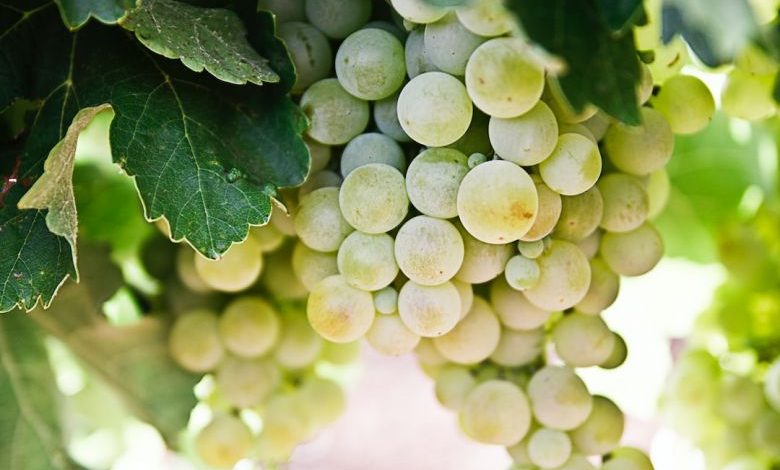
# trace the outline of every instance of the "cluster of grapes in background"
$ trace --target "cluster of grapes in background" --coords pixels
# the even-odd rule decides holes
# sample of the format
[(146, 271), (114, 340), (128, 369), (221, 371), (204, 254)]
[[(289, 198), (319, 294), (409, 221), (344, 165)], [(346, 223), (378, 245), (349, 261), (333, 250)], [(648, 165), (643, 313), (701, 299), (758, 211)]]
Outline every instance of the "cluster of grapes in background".
[(328, 366), (351, 361), (363, 337), (376, 351), (393, 356), (415, 351), (424, 370), (435, 380), (438, 401), (459, 415), (463, 432), (477, 442), (505, 446), (519, 468), (637, 470), (653, 468), (642, 451), (621, 446), (624, 415), (609, 398), (592, 395), (575, 371), (580, 367), (616, 368), (626, 359), (627, 345), (599, 316), (618, 296), (621, 276), (637, 276), (652, 270), (663, 254), (663, 242), (650, 220), (663, 209), (670, 186), (664, 168), (673, 152), (674, 134), (692, 134), (706, 126), (715, 110), (712, 95), (699, 78), (680, 74), (675, 61), (663, 62), (667, 48), (655, 63), (642, 66), (642, 81), (636, 92), (643, 124), (632, 127), (615, 121), (593, 106), (576, 112), (567, 103), (545, 59), (532, 49), (500, 0), (479, 0), (458, 8), (433, 6), (420, 0), (391, 0), (392, 10), (369, 0), (260, 1), (273, 12), (298, 73), (293, 92), (311, 123), (305, 134), (313, 162), (302, 187), (283, 191), (270, 222), (215, 262), (184, 248), (176, 261), (182, 289), (171, 289), (171, 301), (180, 313), (169, 339), (173, 357), (187, 370), (209, 374), (202, 395), (214, 416), (194, 439), (201, 459), (214, 467), (229, 467), (244, 457), (275, 463), (286, 460), (294, 448), (337, 417), (344, 405), (343, 390), (327, 376)]

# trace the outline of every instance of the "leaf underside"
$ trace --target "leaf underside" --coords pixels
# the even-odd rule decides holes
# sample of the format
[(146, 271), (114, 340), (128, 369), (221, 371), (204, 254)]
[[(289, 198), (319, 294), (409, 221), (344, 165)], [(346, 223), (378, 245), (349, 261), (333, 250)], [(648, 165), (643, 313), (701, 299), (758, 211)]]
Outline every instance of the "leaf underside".
[(63, 20), (70, 30), (75, 30), (81, 27), (88, 22), (90, 18), (94, 18), (103, 23), (108, 24), (113, 24), (119, 22), (126, 14), (128, 10), (134, 6), (134, 0), (55, 0), (60, 10)]

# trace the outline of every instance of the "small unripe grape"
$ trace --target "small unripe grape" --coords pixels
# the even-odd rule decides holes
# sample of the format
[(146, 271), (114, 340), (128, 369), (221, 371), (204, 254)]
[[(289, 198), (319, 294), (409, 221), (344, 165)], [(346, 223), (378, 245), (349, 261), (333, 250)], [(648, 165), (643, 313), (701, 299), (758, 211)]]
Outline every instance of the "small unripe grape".
[(558, 322), (553, 329), (552, 338), (557, 354), (569, 365), (573, 367), (590, 367), (604, 363), (611, 355), (614, 345), (614, 335), (599, 315), (585, 315), (575, 312), (567, 315)]
[(538, 283), (540, 276), (540, 269), (538, 264), (535, 260), (523, 257), (522, 255), (517, 255), (508, 260), (504, 273), (508, 284), (513, 288), (517, 290), (525, 290), (534, 286)]
[(331, 145), (340, 145), (345, 144), (362, 132), (368, 124), (369, 118), (369, 106), (367, 102), (353, 96), (346, 91), (335, 78), (327, 78), (314, 83), (303, 93), (300, 103), (300, 107), (309, 118), (310, 124), (306, 132), (309, 137), (321, 143)]
[(415, 77), (405, 85), (400, 94), (397, 105), (398, 119), (403, 129), (412, 139), (421, 144), (432, 147), (440, 147), (454, 143), (466, 133), (472, 118), (473, 108), (465, 87), (458, 79), (442, 72), (426, 72)]
[(377, 312), (384, 314), (392, 314), (397, 312), (398, 308), (398, 292), (392, 287), (386, 287), (374, 293), (374, 305)]
[(532, 462), (542, 468), (547, 469), (556, 468), (565, 463), (571, 455), (572, 445), (570, 438), (566, 433), (561, 431), (547, 428), (541, 428), (534, 432), (530, 437), (527, 444), (529, 457)]
[(467, 157), (458, 151), (448, 148), (432, 148), (424, 151), (415, 157), (409, 166), (406, 176), (406, 187), (409, 198), (414, 207), (422, 213), (429, 216), (441, 218), (452, 218), (457, 216), (457, 196), (461, 181), (469, 170)]
[(392, 283), (398, 273), (399, 269), (395, 259), (393, 238), (385, 233), (379, 234), (371, 234), (355, 231), (344, 240), (339, 249), (337, 259), (339, 271), (352, 286), (368, 291), (374, 291), (385, 287)]

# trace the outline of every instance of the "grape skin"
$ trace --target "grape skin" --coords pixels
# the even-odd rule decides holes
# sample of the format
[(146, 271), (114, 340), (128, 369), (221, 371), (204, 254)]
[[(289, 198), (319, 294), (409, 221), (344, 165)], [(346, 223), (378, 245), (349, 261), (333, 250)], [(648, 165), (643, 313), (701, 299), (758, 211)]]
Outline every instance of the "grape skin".
[(517, 367), (527, 365), (539, 358), (542, 352), (544, 345), (545, 334), (543, 329), (539, 328), (531, 330), (520, 331), (504, 328), (502, 330), (499, 342), (492, 354), (491, 353), (490, 359), (497, 364), (507, 367)]
[(239, 418), (226, 414), (221, 414), (214, 417), (209, 424), (199, 431), (195, 439), (195, 449), (202, 460), (208, 465), (219, 468), (230, 468), (241, 459), (248, 455), (252, 447), (254, 439), (250, 430)]
[(434, 286), (427, 286), (418, 284), (412, 281), (407, 281), (400, 290), (398, 298), (398, 311), (403, 322), (411, 331), (420, 336), (427, 337), (434, 337), (443, 335), (451, 331), (461, 318), (461, 304), (460, 295), (456, 287), (449, 282)]
[(442, 71), (453, 75), (462, 76), (465, 72), (467, 61), (473, 52), (486, 38), (473, 34), (460, 23), (454, 13), (450, 13), (440, 20), (425, 26), (424, 35), (424, 42), (427, 53), (433, 63)]
[(277, 314), (271, 305), (261, 298), (254, 296), (244, 296), (233, 300), (225, 309), (219, 320), (219, 331), (222, 342), (231, 353), (244, 357), (258, 357), (268, 352), (274, 345), (278, 338), (280, 331), (280, 324)]
[(295, 216), (295, 228), (301, 241), (313, 250), (324, 252), (332, 252), (337, 250), (342, 242), (353, 230), (342, 214), (339, 202), (340, 192), (338, 188), (329, 187), (315, 190), (302, 198)]
[(340, 84), (352, 95), (365, 100), (376, 100), (386, 98), (396, 92), (402, 85), (406, 75), (403, 46), (395, 36), (388, 32), (380, 29), (369, 28), (357, 31), (348, 36), (338, 49), (336, 56), (336, 73)]
[(552, 153), (558, 140), (558, 124), (553, 113), (545, 103), (539, 101), (528, 112), (513, 118), (505, 118), (491, 117), (489, 123), (489, 131), (490, 143), (495, 151), (501, 158), (523, 166), (530, 166), (540, 163)]
[(344, 218), (351, 226), (360, 231), (371, 234), (376, 234), (388, 232), (402, 222), (408, 211), (409, 200), (406, 192), (404, 176), (395, 168), (381, 163), (372, 163), (356, 168), (346, 177), (338, 194), (339, 206)]
[(406, 20), (415, 23), (422, 24), (433, 23), (444, 17), (448, 13), (448, 8), (432, 5), (422, 0), (391, 0), (392, 8)]
[(514, 445), (522, 439), (527, 433), (531, 423), (531, 415), (526, 394), (514, 384), (503, 380), (489, 380), (478, 385), (468, 395), (460, 413), (460, 419), (464, 432), (478, 442), (508, 446)]
[(313, 83), (329, 76), (333, 63), (333, 54), (327, 38), (318, 29), (307, 23), (296, 21), (279, 24), (278, 36), (285, 42), (296, 71), (296, 79), (291, 91), (294, 95), (301, 93)]
[[(407, 37), (405, 44), (405, 61), (408, 77), (412, 79), (424, 73), (429, 72), (438, 71), (438, 69), (433, 63), (424, 44), (424, 30), (421, 28), (416, 28), (411, 31)], [(393, 111), (395, 115), (396, 106), (394, 106)]]
[(528, 384), (528, 394), (536, 421), (547, 427), (565, 431), (574, 429), (583, 424), (591, 412), (593, 405), (593, 400), (582, 380), (570, 368), (557, 366), (546, 366), (535, 373)]
[(422, 213), (429, 216), (447, 219), (457, 217), (457, 196), (460, 183), (469, 170), (467, 157), (457, 150), (446, 148), (432, 148), (424, 151), (414, 158), (409, 166), (406, 176), (406, 187), (409, 198), (414, 207)]
[(305, 5), (306, 16), (309, 22), (329, 37), (333, 39), (344, 39), (351, 33), (357, 30), (367, 22), (371, 16), (372, 6), (370, 0), (306, 0)]
[(508, 261), (504, 272), (507, 283), (513, 288), (517, 290), (525, 290), (534, 286), (538, 283), (540, 275), (540, 271), (538, 263), (534, 260), (526, 258), (521, 255), (516, 255)]
[(340, 165), (341, 175), (346, 178), (353, 170), (361, 166), (372, 163), (381, 163), (389, 165), (397, 169), (403, 173), (406, 169), (406, 159), (402, 149), (398, 143), (389, 137), (379, 133), (365, 133), (356, 137), (349, 142), (341, 154)]
[(610, 160), (621, 171), (638, 176), (643, 176), (662, 169), (671, 158), (674, 146), (674, 137), (671, 128), (663, 116), (659, 112), (649, 108), (644, 107), (640, 109), (642, 125), (638, 126), (630, 126), (620, 123), (613, 123), (605, 134), (603, 145)]
[(574, 306), (584, 298), (588, 291), (591, 277), (590, 266), (588, 260), (579, 248), (569, 242), (553, 239), (548, 250), (536, 260), (540, 268), (540, 278), (535, 286), (524, 291), (525, 295), (530, 302), (539, 307), (551, 311), (563, 310)]
[(553, 313), (547, 310), (542, 309), (534, 305), (527, 299), (523, 293), (512, 288), (508, 285), (503, 277), (492, 282), (490, 289), (490, 297), (492, 305), (504, 325), (515, 330), (532, 330), (543, 326)]
[(622, 447), (612, 452), (609, 459), (605, 461), (601, 468), (604, 470), (655, 470), (649, 458), (642, 452), (637, 449), (629, 447)]
[(512, 21), (511, 16), (504, 6), (502, 0), (475, 0), (457, 8), (456, 12), (458, 19), (464, 26), (475, 34), (482, 36), (500, 36), (508, 32), (512, 29)]
[(562, 209), (562, 199), (560, 195), (551, 189), (539, 179), (534, 178), (538, 197), (538, 211), (534, 223), (525, 235), (520, 239), (523, 241), (535, 241), (540, 240), (550, 234), (555, 227), (560, 217)]
[(556, 430), (545, 428), (541, 428), (534, 432), (531, 436), (528, 442), (528, 454), (531, 461), (535, 464), (542, 468), (548, 469), (557, 467), (565, 463), (571, 454), (572, 446), (571, 440), (566, 433)]
[(639, 276), (651, 270), (660, 260), (663, 255), (663, 244), (660, 235), (652, 225), (646, 223), (631, 232), (618, 233), (606, 232), (602, 238), (601, 245), (601, 256), (607, 264), (615, 273), (625, 276)]
[[(373, 107), (373, 119), (379, 131), (386, 136), (390, 137), (396, 141), (403, 143), (410, 142), (411, 138), (406, 134), (398, 120), (396, 109), (400, 92), (381, 100), (375, 101)], [(398, 168), (402, 170), (405, 168)]]
[(355, 231), (344, 240), (339, 249), (337, 257), (338, 270), (351, 285), (360, 289), (368, 291), (374, 291), (385, 287), (392, 283), (398, 273), (399, 269), (394, 256), (394, 243), (393, 238), (386, 234), (368, 234)]
[(437, 400), (445, 407), (454, 411), (459, 411), (463, 407), (470, 392), (476, 387), (477, 383), (475, 379), (466, 368), (454, 365), (450, 365), (443, 368), (436, 377), (434, 390)]
[(207, 310), (195, 310), (178, 317), (171, 330), (168, 341), (170, 354), (178, 364), (185, 369), (192, 372), (206, 372), (213, 369), (222, 359), (225, 353), (219, 337), (218, 326), (218, 318), (215, 313)]
[(373, 299), (370, 293), (350, 286), (342, 275), (337, 275), (326, 278), (316, 285), (310, 294), (307, 305), (307, 315), (312, 328), (327, 340), (339, 343), (344, 343), (356, 340), (364, 335), (370, 327), (375, 315)]
[(614, 402), (605, 397), (596, 395), (593, 399), (593, 408), (585, 423), (573, 430), (569, 434), (577, 450), (587, 455), (604, 455), (618, 447), (623, 434), (624, 426), (624, 415)]
[(611, 355), (614, 345), (614, 335), (599, 315), (585, 315), (574, 312), (566, 316), (557, 323), (552, 332), (552, 338), (557, 354), (569, 365), (575, 367), (590, 367), (604, 363)]
[(225, 292), (236, 292), (246, 289), (258, 279), (263, 267), (263, 261), (260, 246), (252, 237), (248, 237), (243, 243), (233, 245), (219, 260), (208, 259), (194, 252), (194, 263), (196, 272), (202, 281), (213, 289)]
[(216, 382), (219, 392), (234, 406), (240, 408), (246, 408), (259, 405), (266, 399), (277, 386), (281, 380), (281, 373), (274, 362), (266, 358), (247, 359), (232, 356), (228, 356), (220, 364), (216, 372)]
[(551, 155), (539, 164), (540, 177), (549, 188), (562, 195), (572, 196), (585, 192), (596, 183), (600, 175), (602, 167), (602, 160), (597, 146), (587, 138), (581, 135), (569, 133), (560, 135), (556, 146)]
[(603, 199), (597, 185), (577, 196), (565, 196), (561, 198), (561, 212), (557, 223), (552, 233), (554, 238), (575, 242), (583, 240), (594, 232), (598, 228), (603, 216)]
[(478, 284), (490, 281), (501, 275), (507, 262), (512, 255), (512, 249), (510, 245), (506, 244), (493, 244), (485, 243), (475, 238), (459, 224), (459, 230), (464, 243), (464, 258), (461, 267), (454, 278), (467, 283)]
[(494, 312), (488, 303), (481, 298), (475, 297), (471, 310), (455, 327), (444, 335), (434, 338), (434, 343), (438, 351), (450, 361), (460, 364), (472, 364), (477, 363), (489, 357), (498, 345), (500, 338), (500, 324)]
[(420, 340), (420, 336), (409, 330), (398, 315), (380, 315), (374, 321), (371, 327), (366, 334), (366, 338), (369, 344), (382, 354), (396, 356), (408, 353), (414, 350)]
[(600, 258), (594, 258), (590, 260), (591, 274), (591, 281), (589, 289), (584, 298), (574, 306), (578, 312), (589, 315), (597, 315), (614, 303), (619, 292), (620, 286), (620, 277), (612, 271), (604, 261)]
[(384, 314), (391, 314), (397, 312), (398, 308), (398, 292), (392, 287), (386, 287), (374, 293), (374, 305), (377, 312)]
[(293, 270), (298, 278), (308, 291), (311, 291), (317, 283), (323, 279), (332, 275), (338, 274), (337, 257), (335, 253), (324, 253), (311, 249), (303, 243), (297, 242), (293, 251), (292, 260)]
[(600, 226), (606, 230), (613, 232), (624, 232), (634, 230), (647, 220), (649, 213), (649, 198), (641, 181), (633, 176), (621, 173), (611, 173), (601, 178), (598, 183), (598, 188), (603, 200), (603, 214)]
[(342, 145), (358, 135), (367, 127), (369, 119), (369, 107), (367, 102), (351, 95), (342, 87), (336, 78), (327, 78), (314, 83), (303, 93), (300, 103), (300, 107), (310, 120), (310, 124), (306, 132), (309, 137), (323, 144), (332, 145)]
[(464, 246), (463, 241), (456, 227), (448, 221), (422, 215), (412, 218), (403, 224), (396, 235), (395, 246), (395, 257), (402, 272), (411, 280), (422, 285), (434, 286), (450, 280), (460, 270), (464, 256)]
[(698, 78), (686, 75), (676, 75), (666, 80), (658, 93), (651, 101), (653, 108), (663, 114), (675, 134), (692, 134), (698, 132), (706, 127), (712, 119), (715, 112), (715, 102), (707, 86)]
[(302, 312), (295, 311), (282, 315), (282, 333), (273, 352), (275, 361), (285, 368), (294, 370), (306, 368), (315, 362), (323, 349), (323, 340), (312, 328), (306, 320)]

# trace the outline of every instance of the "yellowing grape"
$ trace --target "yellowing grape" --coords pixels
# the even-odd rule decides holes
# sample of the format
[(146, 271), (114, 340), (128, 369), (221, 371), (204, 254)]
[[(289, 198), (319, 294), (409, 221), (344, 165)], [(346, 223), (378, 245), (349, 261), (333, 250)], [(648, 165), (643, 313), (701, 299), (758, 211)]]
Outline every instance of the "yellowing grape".
[(214, 289), (226, 292), (236, 292), (246, 289), (258, 279), (263, 267), (263, 261), (260, 246), (252, 237), (248, 237), (243, 243), (233, 245), (225, 255), (218, 260), (212, 260), (195, 253), (195, 268), (198, 275), (208, 286)]
[(353, 341), (363, 336), (369, 329), (374, 319), (375, 312), (371, 293), (350, 286), (342, 275), (337, 275), (326, 278), (316, 285), (310, 294), (307, 305), (307, 315), (312, 328), (327, 340), (341, 343)]
[(207, 465), (218, 468), (231, 468), (241, 459), (245, 457), (250, 453), (253, 443), (252, 431), (238, 418), (224, 413), (213, 418), (211, 422), (199, 432), (195, 438), (195, 448), (199, 456)]
[(553, 240), (548, 250), (537, 259), (540, 270), (540, 277), (536, 285), (524, 291), (526, 298), (536, 306), (551, 311), (563, 310), (572, 307), (584, 298), (589, 288), (591, 275), (588, 259), (576, 245), (560, 240)]
[(450, 361), (461, 364), (472, 364), (480, 362), (490, 356), (497, 346), (500, 339), (500, 324), (494, 312), (488, 303), (479, 297), (475, 297), (471, 310), (454, 328), (444, 335), (434, 338), (434, 343), (439, 352)]
[(218, 318), (215, 313), (207, 310), (196, 310), (182, 315), (177, 318), (171, 330), (168, 340), (169, 351), (174, 360), (183, 368), (192, 372), (205, 372), (214, 369), (224, 356), (224, 350), (219, 337), (218, 328)]
[(448, 221), (427, 216), (417, 216), (403, 224), (396, 235), (395, 244), (395, 258), (402, 272), (411, 280), (421, 285), (437, 285), (447, 281), (453, 277), (461, 267), (464, 256), (464, 246), (463, 241), (456, 227)]
[(398, 311), (403, 322), (411, 331), (420, 336), (429, 337), (439, 336), (451, 331), (461, 318), (461, 303), (459, 291), (452, 283), (448, 282), (434, 286), (427, 286), (418, 284), (412, 281), (407, 281), (401, 289), (398, 298)]
[(527, 398), (521, 389), (511, 382), (500, 380), (490, 380), (480, 384), (469, 393), (461, 410), (460, 419), (463, 430), (470, 437), (479, 442), (507, 446), (513, 445), (520, 441), (527, 433), (531, 424), (531, 414)]
[(569, 133), (560, 135), (556, 146), (551, 155), (539, 164), (541, 178), (548, 187), (559, 194), (571, 196), (583, 193), (593, 186), (600, 176), (602, 164), (598, 147), (590, 140), (582, 135)]
[(244, 296), (233, 300), (225, 309), (219, 320), (219, 327), (220, 337), (226, 348), (234, 354), (244, 357), (255, 357), (263, 355), (273, 347), (279, 335), (280, 327), (278, 316), (273, 307), (260, 297), (252, 296)]
[(375, 320), (366, 334), (366, 338), (369, 344), (382, 354), (396, 356), (408, 353), (414, 350), (420, 340), (420, 336), (411, 331), (405, 324), (398, 315), (379, 315)]

